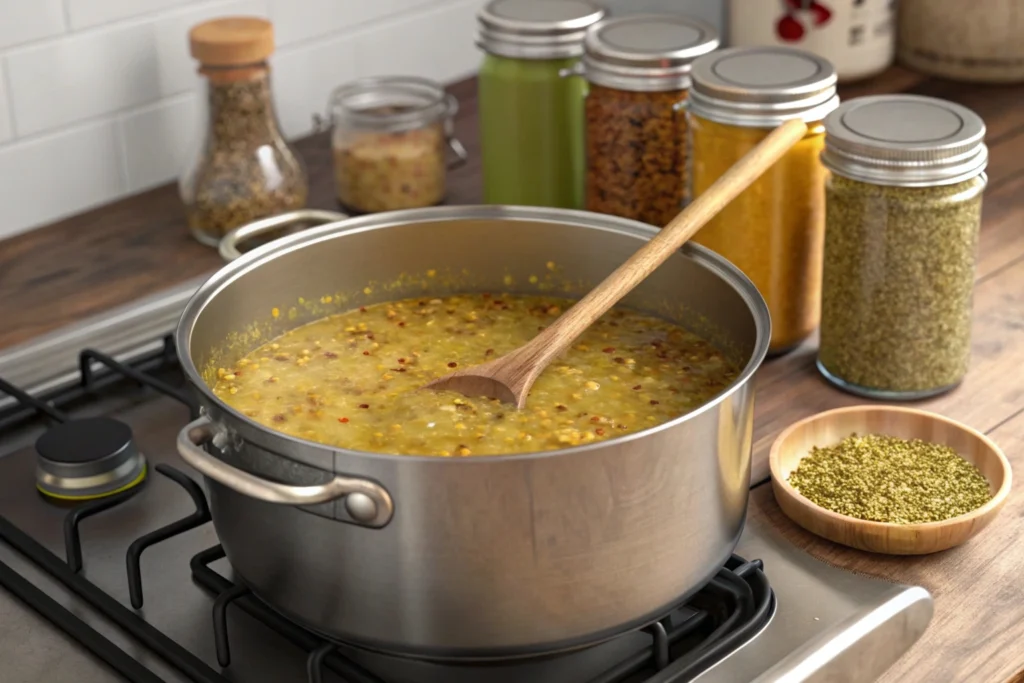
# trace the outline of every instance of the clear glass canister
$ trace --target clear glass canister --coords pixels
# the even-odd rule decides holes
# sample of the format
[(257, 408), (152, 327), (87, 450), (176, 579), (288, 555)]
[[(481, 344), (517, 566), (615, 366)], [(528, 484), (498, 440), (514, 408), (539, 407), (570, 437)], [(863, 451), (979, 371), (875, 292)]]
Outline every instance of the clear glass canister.
[(590, 85), (585, 108), (586, 169), (585, 206), (587, 210), (630, 218), (663, 227), (682, 209), (688, 191), (686, 114), (681, 110), (690, 84), (690, 65), (695, 58), (716, 49), (719, 42), (715, 29), (701, 22), (676, 15), (640, 15), (605, 20), (588, 30), (582, 69)]
[(688, 105), (692, 197), (698, 197), (774, 128), (790, 118), (803, 119), (809, 127), (805, 138), (718, 214), (695, 236), (694, 241), (714, 250), (736, 265), (751, 279), (766, 301), (772, 318), (770, 353), (776, 356), (793, 349), (813, 333), (820, 318), (821, 264), (825, 225), (824, 212), (825, 171), (818, 157), (824, 143), (823, 118), (838, 106), (835, 71), (827, 59), (793, 48), (758, 47), (721, 50), (695, 60), (691, 71), (692, 83)]
[(987, 151), (983, 142), (985, 127), (980, 117), (964, 107), (938, 99), (907, 95), (891, 95), (851, 99), (825, 120), (826, 145), (822, 160), (832, 174), (827, 184), (827, 214), (819, 369), (832, 383), (851, 392), (873, 398), (920, 399), (955, 387), (967, 373), (970, 354), (971, 310)]
[(431, 206), (441, 203), (445, 198), (447, 170), (465, 162), (467, 152), (453, 134), (453, 119), (459, 104), (441, 85), (425, 79), (410, 77), (380, 77), (363, 79), (341, 87), (333, 92), (330, 103), (334, 168), (338, 202), (349, 213), (366, 213)]
[(582, 209), (584, 174), (584, 99), (587, 82), (579, 75), (570, 75), (579, 62), (585, 30), (604, 16), (604, 10), (588, 0), (492, 0), (480, 11), (478, 44), (486, 53), (478, 75), (478, 101), (485, 202), (495, 204), (532, 205)]
[(178, 182), (190, 231), (202, 243), (215, 246), (228, 231), (260, 218), (304, 207), (307, 199), (308, 187), (305, 171), (299, 157), (283, 137), (274, 108), (267, 60), (274, 48), (272, 24), (260, 18), (234, 17), (212, 20), (195, 26), (190, 33), (191, 54), (201, 63), (200, 72), (206, 79), (206, 124), (198, 153)]

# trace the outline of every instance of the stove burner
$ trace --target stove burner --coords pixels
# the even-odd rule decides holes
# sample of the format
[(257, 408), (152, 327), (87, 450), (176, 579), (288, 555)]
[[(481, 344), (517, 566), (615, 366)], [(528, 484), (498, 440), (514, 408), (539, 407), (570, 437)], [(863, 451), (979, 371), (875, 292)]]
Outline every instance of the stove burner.
[(45, 496), (61, 500), (85, 500), (105, 497), (131, 488), (142, 482), (146, 475), (146, 459), (135, 447), (130, 426), (112, 418), (98, 417), (69, 421), (51, 428), (36, 441), (36, 449), (38, 454), (36, 476), (38, 489)]

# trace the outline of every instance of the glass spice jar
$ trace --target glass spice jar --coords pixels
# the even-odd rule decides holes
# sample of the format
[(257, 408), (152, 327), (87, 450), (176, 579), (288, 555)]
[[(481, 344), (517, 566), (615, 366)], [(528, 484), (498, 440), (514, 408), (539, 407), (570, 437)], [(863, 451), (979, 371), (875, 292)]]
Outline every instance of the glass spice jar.
[(273, 104), (267, 59), (274, 50), (273, 26), (269, 21), (253, 17), (231, 17), (211, 20), (193, 27), (189, 34), (191, 53), (201, 64), (199, 71), (206, 79), (206, 125), (198, 155), (178, 182), (189, 228), (198, 241), (214, 247), (228, 231), (260, 218), (304, 207), (309, 188), (303, 165), (282, 134)]
[(769, 353), (776, 356), (795, 348), (813, 333), (820, 320), (821, 263), (825, 224), (824, 169), (818, 157), (824, 144), (823, 118), (840, 104), (836, 91), (836, 73), (829, 61), (800, 49), (773, 47), (749, 47), (717, 51), (695, 60), (691, 70), (692, 84), (687, 105), (690, 134), (691, 196), (695, 199), (778, 125), (791, 118), (806, 121), (809, 131), (786, 155), (720, 212), (692, 240), (721, 254), (749, 277), (766, 300), (772, 319)]
[(490, 0), (478, 14), (479, 30), (477, 44), (486, 53), (478, 75), (478, 101), (485, 202), (493, 204), (531, 205), (582, 209), (584, 176), (584, 99), (587, 82), (578, 75), (570, 75), (580, 60), (585, 30), (604, 16), (604, 10), (589, 0)]
[(350, 213), (366, 213), (431, 206), (441, 203), (445, 197), (447, 171), (465, 162), (467, 155), (465, 148), (453, 135), (453, 119), (458, 109), (458, 101), (439, 84), (425, 79), (410, 77), (379, 77), (359, 80), (334, 90), (330, 103), (330, 119), (333, 126), (332, 142), (337, 198), (342, 207)]
[(988, 152), (983, 140), (986, 127), (979, 116), (958, 104), (909, 94), (858, 98), (845, 103), (825, 120), (826, 144), (821, 160), (832, 173), (826, 185), (827, 212), (821, 328), (818, 369), (830, 382), (852, 393), (873, 398), (914, 400), (938, 394), (955, 387), (964, 378), (969, 364), (971, 315), (976, 255)]
[(639, 220), (662, 228), (682, 209), (688, 189), (686, 174), (687, 139), (686, 118), (682, 108), (690, 83), (690, 65), (695, 58), (716, 49), (720, 41), (714, 29), (700, 21), (676, 15), (639, 15), (605, 20), (590, 29), (585, 37), (582, 70), (590, 85), (585, 105), (586, 172), (585, 209)]

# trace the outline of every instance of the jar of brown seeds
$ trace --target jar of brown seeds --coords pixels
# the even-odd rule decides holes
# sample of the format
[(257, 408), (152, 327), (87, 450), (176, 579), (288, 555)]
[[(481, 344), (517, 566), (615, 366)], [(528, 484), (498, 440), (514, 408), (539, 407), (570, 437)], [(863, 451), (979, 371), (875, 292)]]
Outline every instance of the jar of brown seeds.
[(189, 33), (191, 53), (201, 64), (199, 71), (206, 79), (206, 126), (199, 152), (193, 163), (180, 179), (179, 185), (191, 233), (202, 243), (215, 246), (226, 233), (239, 226), (260, 218), (304, 207), (307, 199), (308, 184), (302, 163), (281, 132), (273, 102), (267, 60), (274, 48), (272, 23), (253, 17), (232, 17), (212, 20), (195, 26)]
[(825, 120), (826, 140), (821, 162), (832, 172), (826, 184), (826, 228), (818, 369), (829, 381), (852, 393), (874, 398), (915, 400), (938, 394), (955, 387), (967, 373), (970, 351), (971, 311), (977, 246), (988, 152), (983, 142), (986, 127), (979, 116), (958, 104), (909, 94), (858, 98), (842, 105)]
[(687, 191), (687, 133), (685, 113), (681, 110), (690, 84), (690, 65), (694, 58), (718, 48), (719, 37), (712, 27), (693, 19), (672, 15), (640, 15), (605, 20), (589, 30), (585, 39), (582, 69), (590, 85), (586, 101), (586, 165), (585, 206), (587, 210), (629, 218), (663, 227), (683, 208)]

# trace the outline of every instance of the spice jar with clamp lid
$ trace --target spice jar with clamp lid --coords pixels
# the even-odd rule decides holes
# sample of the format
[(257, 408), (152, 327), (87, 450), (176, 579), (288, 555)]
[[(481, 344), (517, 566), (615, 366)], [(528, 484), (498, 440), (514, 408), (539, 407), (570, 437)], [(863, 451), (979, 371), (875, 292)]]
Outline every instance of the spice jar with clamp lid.
[(694, 59), (717, 48), (720, 40), (714, 28), (702, 22), (677, 15), (637, 15), (603, 20), (587, 32), (581, 69), (590, 84), (585, 106), (586, 172), (585, 209), (630, 218), (663, 227), (682, 209), (688, 189), (686, 161), (687, 155), (686, 116), (682, 109), (690, 84), (690, 68)]
[(774, 356), (787, 352), (809, 337), (818, 325), (820, 313), (821, 263), (825, 224), (824, 209), (825, 172), (818, 157), (825, 141), (823, 119), (839, 105), (836, 71), (827, 60), (802, 50), (780, 47), (751, 47), (720, 50), (695, 60), (691, 70), (692, 83), (687, 105), (690, 141), (691, 197), (696, 198), (776, 127), (790, 118), (806, 121), (809, 132), (785, 156), (713, 218), (692, 240), (721, 254), (742, 270), (753, 282), (767, 302), (772, 320), (770, 351)]
[(585, 30), (604, 17), (604, 9), (589, 0), (490, 0), (478, 14), (479, 30), (477, 44), (486, 53), (478, 75), (478, 101), (485, 202), (495, 204), (533, 205), (566, 208), (582, 208), (584, 184), (584, 98), (587, 82), (573, 71), (582, 54)]
[(213, 246), (229, 231), (259, 218), (303, 207), (307, 201), (308, 187), (304, 166), (282, 135), (272, 99), (268, 60), (274, 49), (273, 28), (269, 21), (254, 17), (229, 17), (208, 21), (193, 27), (189, 34), (191, 53), (201, 64), (199, 71), (206, 78), (206, 125), (198, 154), (179, 182), (190, 230), (200, 242)]
[(334, 166), (338, 202), (350, 213), (366, 213), (431, 206), (441, 203), (445, 197), (447, 170), (465, 162), (468, 153), (453, 133), (453, 118), (458, 109), (458, 101), (439, 84), (423, 78), (394, 76), (362, 79), (339, 88), (331, 95), (330, 112)]
[(988, 152), (984, 143), (985, 127), (981, 118), (965, 107), (939, 99), (910, 95), (887, 95), (853, 99), (826, 118), (826, 145), (821, 159), (831, 173), (826, 186), (827, 212), (819, 369), (830, 382), (860, 396), (889, 399), (918, 399), (942, 393), (958, 385), (968, 371), (971, 317), (976, 254)]

